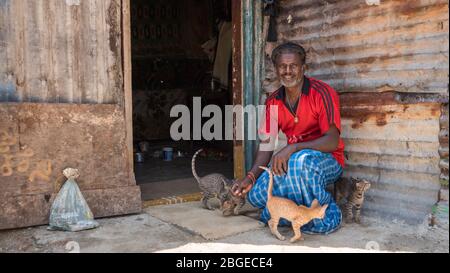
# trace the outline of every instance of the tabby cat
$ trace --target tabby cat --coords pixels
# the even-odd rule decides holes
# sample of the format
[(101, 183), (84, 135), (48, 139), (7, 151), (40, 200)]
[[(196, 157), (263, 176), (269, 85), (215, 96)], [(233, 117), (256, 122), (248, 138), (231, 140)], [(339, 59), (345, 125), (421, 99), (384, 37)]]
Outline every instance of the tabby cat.
[[(348, 223), (353, 222), (353, 218), (357, 224), (361, 223), (360, 214), (361, 216), (361, 210), (364, 200), (364, 195), (366, 191), (370, 188), (371, 184), (369, 181), (363, 179), (355, 178), (351, 178), (351, 183), (345, 183), (345, 181), (341, 181), (337, 183), (336, 192), (336, 202), (339, 204), (345, 197), (346, 201), (342, 206), (345, 217), (345, 221)], [(355, 208), (355, 213), (353, 216), (353, 208)]]
[(273, 183), (273, 175), (270, 169), (260, 166), (261, 169), (263, 169), (269, 173), (269, 183), (267, 193), (267, 198), (268, 196), (266, 207), (268, 208), (271, 218), (268, 223), (271, 231), (279, 240), (285, 240), (285, 237), (280, 234), (278, 230), (278, 224), (281, 217), (291, 222), (294, 234), (290, 241), (292, 243), (298, 240), (303, 240), (300, 228), (312, 220), (317, 218), (322, 219), (324, 218), (326, 210), (328, 206), (327, 204), (320, 206), (318, 200), (314, 199), (310, 208), (302, 205), (298, 205), (292, 200), (275, 196), (272, 195)]
[(195, 160), (197, 156), (203, 149), (199, 149), (193, 156), (192, 161), (192, 172), (194, 177), (198, 183), (199, 187), (202, 191), (202, 203), (204, 207), (210, 210), (215, 210), (208, 202), (210, 198), (218, 198), (220, 202), (220, 209), (222, 210), (224, 202), (230, 199), (231, 181), (221, 174), (215, 173), (209, 174), (203, 177), (199, 177), (196, 172), (195, 164)]
[(240, 213), (240, 209), (244, 206), (246, 201), (245, 197), (236, 196), (232, 194), (231, 190), (230, 190), (227, 197), (226, 197), (222, 207), (222, 212), (224, 216), (229, 216), (233, 214), (235, 215), (239, 215)]

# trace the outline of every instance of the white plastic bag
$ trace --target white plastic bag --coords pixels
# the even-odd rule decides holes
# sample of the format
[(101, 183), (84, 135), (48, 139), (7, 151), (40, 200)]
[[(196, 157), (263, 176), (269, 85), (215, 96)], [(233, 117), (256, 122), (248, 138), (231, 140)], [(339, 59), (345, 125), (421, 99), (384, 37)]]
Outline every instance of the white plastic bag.
[(77, 231), (95, 228), (99, 226), (98, 222), (94, 221), (93, 215), (78, 186), (74, 180), (79, 177), (79, 173), (77, 169), (68, 168), (63, 171), (63, 173), (67, 178), (67, 180), (61, 189), (53, 202), (50, 214), (49, 229), (54, 230)]

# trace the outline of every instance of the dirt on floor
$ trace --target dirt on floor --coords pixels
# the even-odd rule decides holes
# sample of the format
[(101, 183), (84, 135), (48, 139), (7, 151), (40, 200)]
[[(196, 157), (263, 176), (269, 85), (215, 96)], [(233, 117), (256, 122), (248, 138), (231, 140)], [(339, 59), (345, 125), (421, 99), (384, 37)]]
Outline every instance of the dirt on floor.
[[(364, 218), (364, 225), (352, 224), (347, 224), (334, 233), (327, 235), (304, 235), (305, 240), (292, 244), (287, 241), (279, 241), (272, 235), (267, 226), (257, 225), (252, 229), (241, 233), (235, 233), (216, 240), (207, 239), (193, 229), (163, 221), (158, 216), (147, 209), (142, 214), (98, 220), (101, 226), (95, 229), (73, 233), (47, 230), (45, 226), (0, 232), (0, 252), (245, 252), (249, 253), (262, 252), (433, 252), (449, 253), (448, 200), (435, 207), (434, 226), (429, 226), (429, 219), (425, 219), (422, 225), (411, 226), (400, 221), (390, 221), (372, 218)], [(289, 227), (280, 227), (280, 232), (289, 238), (293, 233)], [(214, 224), (213, 220), (205, 222)]]

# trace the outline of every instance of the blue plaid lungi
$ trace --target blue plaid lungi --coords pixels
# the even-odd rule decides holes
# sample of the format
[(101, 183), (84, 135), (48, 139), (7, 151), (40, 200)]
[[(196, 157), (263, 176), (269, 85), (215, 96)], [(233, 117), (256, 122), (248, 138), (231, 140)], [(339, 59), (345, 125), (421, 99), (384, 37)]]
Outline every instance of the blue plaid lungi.
[[(337, 230), (340, 226), (342, 219), (342, 214), (331, 194), (325, 190), (328, 184), (335, 183), (342, 174), (343, 170), (341, 166), (331, 154), (309, 149), (305, 149), (291, 155), (288, 164), (288, 173), (281, 176), (274, 175), (273, 195), (290, 199), (299, 205), (303, 205), (310, 207), (313, 200), (317, 199), (321, 205), (329, 204), (324, 219), (314, 219), (302, 227), (301, 231), (308, 234), (327, 234)], [(269, 176), (267, 172), (263, 172), (259, 177), (247, 196), (249, 203), (255, 207), (264, 209), (261, 216), (261, 221), (267, 223), (270, 219), (270, 214), (266, 207)], [(278, 225), (290, 225), (290, 222), (285, 219), (281, 219)]]

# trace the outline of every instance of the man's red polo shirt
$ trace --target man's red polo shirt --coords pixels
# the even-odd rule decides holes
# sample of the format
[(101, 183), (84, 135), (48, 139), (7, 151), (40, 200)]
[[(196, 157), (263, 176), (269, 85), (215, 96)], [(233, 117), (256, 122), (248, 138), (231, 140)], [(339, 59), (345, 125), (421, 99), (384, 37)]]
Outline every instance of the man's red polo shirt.
[[(293, 110), (297, 112), (298, 123), (294, 123), (294, 115), (285, 103), (285, 88), (283, 87), (272, 93), (266, 100), (266, 113), (265, 132), (260, 130), (260, 133), (270, 134), (270, 118), (274, 119), (278, 124), (278, 128), (287, 136), (288, 144), (311, 141), (324, 135), (329, 129), (330, 125), (334, 123), (341, 133), (341, 125), (339, 97), (335, 90), (323, 82), (312, 78), (304, 77), (304, 83), (302, 89), (302, 94), (299, 105)], [(344, 143), (339, 136), (339, 143), (337, 149), (332, 154), (341, 166), (344, 167)], [(271, 105), (278, 105), (278, 117), (271, 117), (270, 110)]]

